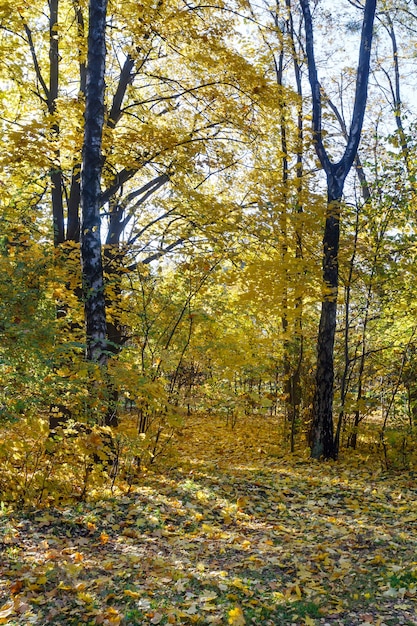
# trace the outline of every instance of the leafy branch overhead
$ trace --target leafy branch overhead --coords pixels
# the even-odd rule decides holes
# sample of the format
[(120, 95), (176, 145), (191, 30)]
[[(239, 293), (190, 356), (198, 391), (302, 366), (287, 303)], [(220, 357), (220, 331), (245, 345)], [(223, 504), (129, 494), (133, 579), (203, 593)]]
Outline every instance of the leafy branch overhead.
[(0, 624), (146, 624), (315, 625), (414, 624), (417, 580), (413, 547), (417, 410), (416, 197), (415, 14), (404, 0), (333, 2), (284, 0), (271, 4), (232, 0), (219, 4), (86, 0), (0, 2), (0, 223)]

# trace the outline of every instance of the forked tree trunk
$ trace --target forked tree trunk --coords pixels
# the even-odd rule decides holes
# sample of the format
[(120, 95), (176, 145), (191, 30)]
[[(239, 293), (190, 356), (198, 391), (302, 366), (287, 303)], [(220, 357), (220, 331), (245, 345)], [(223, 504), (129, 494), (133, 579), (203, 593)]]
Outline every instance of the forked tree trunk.
[(86, 330), (86, 359), (105, 366), (107, 358), (106, 319), (101, 237), (100, 232), (100, 208), (102, 159), (101, 155), (102, 133), (104, 122), (104, 99), (105, 85), (104, 81), (106, 52), (105, 35), (107, 0), (90, 0), (86, 90), (85, 121), (81, 186), (82, 225), (81, 232), (81, 250), (83, 289)]
[(336, 458), (338, 454), (337, 444), (333, 432), (334, 356), (338, 286), (338, 263), (341, 201), (346, 177), (350, 170), (356, 155), (361, 135), (366, 104), (373, 28), (377, 0), (366, 0), (364, 11), (356, 84), (355, 101), (347, 145), (342, 159), (337, 163), (332, 163), (323, 143), (322, 132), (322, 95), (315, 62), (312, 21), (309, 0), (300, 0), (304, 18), (309, 78), (312, 94), (312, 112), (313, 136), (318, 157), (327, 177), (328, 202), (323, 244), (323, 297), (317, 345), (316, 389), (313, 410), (313, 422), (311, 436), (311, 457), (325, 459)]

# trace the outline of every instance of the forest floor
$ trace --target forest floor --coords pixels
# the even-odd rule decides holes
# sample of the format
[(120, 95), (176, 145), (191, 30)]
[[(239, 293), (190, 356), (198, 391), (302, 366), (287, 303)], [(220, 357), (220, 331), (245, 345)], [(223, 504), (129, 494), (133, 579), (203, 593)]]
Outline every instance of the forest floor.
[(129, 492), (117, 491), (109, 498), (61, 507), (16, 512), (5, 506), (0, 510), (0, 625), (141, 625), (172, 624), (271, 625), (370, 625), (417, 625), (417, 474), (385, 470), (377, 457), (366, 457), (359, 452), (330, 463), (311, 462), (305, 454), (279, 455), (274, 420), (254, 418), (238, 422), (233, 431), (219, 419), (194, 417), (175, 445), (176, 452), (139, 477)]

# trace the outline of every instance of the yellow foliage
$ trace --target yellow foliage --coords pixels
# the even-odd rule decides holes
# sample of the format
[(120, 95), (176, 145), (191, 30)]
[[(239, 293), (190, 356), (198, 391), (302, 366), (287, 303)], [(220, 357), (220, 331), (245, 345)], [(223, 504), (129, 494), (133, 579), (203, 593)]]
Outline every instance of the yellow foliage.
[(235, 608), (230, 610), (228, 613), (228, 623), (232, 626), (244, 626), (246, 623), (243, 613), (242, 609), (239, 607), (235, 607)]

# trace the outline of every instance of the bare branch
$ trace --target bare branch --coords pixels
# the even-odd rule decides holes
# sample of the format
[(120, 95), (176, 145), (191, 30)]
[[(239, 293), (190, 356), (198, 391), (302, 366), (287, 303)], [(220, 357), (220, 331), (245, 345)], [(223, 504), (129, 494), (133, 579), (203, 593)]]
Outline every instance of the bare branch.
[(43, 78), (36, 52), (33, 40), (32, 33), (27, 23), (23, 21), (23, 16), (22, 18), (23, 24), (29, 45), (30, 50), (32, 58), (37, 79), (41, 85), (45, 95), (47, 101), (49, 102), (49, 96), (50, 98), (49, 90), (44, 79)]

